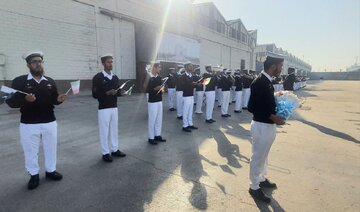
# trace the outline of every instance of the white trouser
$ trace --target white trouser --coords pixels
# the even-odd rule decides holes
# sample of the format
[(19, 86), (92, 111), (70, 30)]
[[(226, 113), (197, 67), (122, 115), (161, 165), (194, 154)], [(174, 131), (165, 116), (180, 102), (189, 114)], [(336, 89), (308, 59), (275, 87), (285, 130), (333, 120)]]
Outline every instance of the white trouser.
[(235, 91), (235, 110), (238, 111), (242, 111), (242, 91)]
[(217, 88), (216, 90), (218, 97), (218, 105), (221, 106), (222, 102), (222, 89), (221, 88)]
[(212, 119), (213, 112), (215, 101), (215, 91), (207, 91), (205, 92), (206, 100), (206, 120), (208, 120)]
[(177, 111), (177, 115), (178, 117), (182, 116), (183, 112), (183, 91), (176, 91), (176, 95)]
[(198, 113), (202, 113), (202, 105), (203, 101), (204, 91), (197, 91), (196, 94), (196, 108), (195, 112)]
[(111, 151), (115, 153), (118, 149), (119, 142), (118, 141), (118, 108), (108, 108), (106, 109), (102, 109), (98, 110), (98, 114), (99, 134), (100, 138), (101, 150), (103, 155), (111, 153), (110, 152), (108, 143), (108, 139), (110, 139), (111, 147)]
[(236, 95), (235, 94), (236, 86), (232, 86), (231, 89), (231, 101), (236, 101)]
[(215, 88), (215, 100), (218, 101), (219, 97), (217, 89), (218, 89), (216, 85)]
[(161, 101), (160, 102), (156, 102), (152, 103), (148, 102), (148, 133), (149, 139), (154, 139), (154, 136), (160, 136), (161, 134), (162, 125), (163, 107), (162, 109), (163, 105)]
[(252, 145), (252, 154), (250, 162), (250, 188), (256, 190), (260, 188), (258, 183), (265, 181), (265, 177), (267, 173), (268, 157), (269, 152), (272, 145), (275, 139), (276, 135), (276, 124), (270, 124), (253, 121), (251, 123)]
[(250, 88), (245, 88), (244, 90), (243, 88), (242, 96), (243, 94), (242, 99), (242, 101), (243, 99), (242, 104), (243, 102), (242, 107), (247, 108), (248, 106), (248, 104), (250, 96)]
[(175, 92), (175, 88), (168, 88), (168, 103), (169, 109), (174, 108), (175, 94), (176, 90)]
[(228, 110), (230, 98), (230, 91), (222, 91), (222, 100), (221, 111), (222, 115), (224, 115), (228, 114)]
[(49, 123), (33, 124), (26, 124), (20, 123), (19, 129), (20, 131), (20, 140), (23, 148), (25, 159), (25, 166), (30, 175), (34, 175), (38, 174), (40, 169), (38, 163), (38, 154), (39, 150), (40, 142), (42, 142), (44, 154), (46, 172), (52, 172), (56, 170), (57, 146), (57, 123), (58, 122), (54, 121)]
[(194, 88), (193, 91), (194, 101), (196, 98), (196, 88)]
[(194, 97), (193, 96), (189, 96), (187, 97), (183, 97), (184, 104), (183, 109), (183, 126), (184, 128), (193, 125), (193, 121), (192, 117), (193, 115), (193, 111)]

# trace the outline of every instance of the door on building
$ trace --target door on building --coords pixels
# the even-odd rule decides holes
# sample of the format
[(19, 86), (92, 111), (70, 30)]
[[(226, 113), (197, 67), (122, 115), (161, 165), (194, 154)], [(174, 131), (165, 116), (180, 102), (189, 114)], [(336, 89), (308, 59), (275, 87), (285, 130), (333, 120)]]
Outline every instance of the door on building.
[[(135, 50), (135, 32), (134, 23), (105, 15), (101, 13), (98, 17), (98, 51), (100, 55), (107, 53), (110, 53), (114, 55), (114, 59), (113, 70), (116, 75), (121, 79), (136, 79), (136, 67), (135, 63), (136, 59)], [(100, 68), (102, 68), (101, 65), (100, 63)]]

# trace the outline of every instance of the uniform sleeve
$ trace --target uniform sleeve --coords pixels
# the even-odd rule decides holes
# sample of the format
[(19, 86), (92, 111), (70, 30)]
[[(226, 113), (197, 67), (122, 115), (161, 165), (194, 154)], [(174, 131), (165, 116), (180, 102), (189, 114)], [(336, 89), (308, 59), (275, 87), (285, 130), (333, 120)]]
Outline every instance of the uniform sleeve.
[[(118, 89), (120, 86), (120, 82), (119, 84), (120, 80), (116, 75), (114, 76), (116, 80), (115, 87), (115, 89)], [(122, 91), (125, 89), (120, 89), (117, 91), (117, 95), (118, 97), (123, 96), (122, 93)]]
[(155, 88), (156, 87), (160, 85), (161, 85), (161, 79), (157, 80), (159, 79), (152, 77), (154, 78), (150, 78), (149, 81), (148, 85), (146, 90), (149, 95), (156, 95), (158, 94), (158, 90), (154, 90)]
[(96, 75), (95, 75), (92, 81), (92, 94), (93, 98), (98, 99), (102, 97), (103, 96), (105, 96), (105, 92), (103, 91), (101, 78)]
[[(6, 99), (6, 103), (12, 108), (19, 108), (23, 106), (26, 102), (25, 98), (25, 94), (24, 94), (17, 92), (16, 92)], [(10, 86), (14, 89), (22, 91), (23, 90), (24, 82), (20, 77), (13, 79), (12, 86)]]
[(52, 101), (52, 102), (54, 105), (58, 105), (62, 103), (63, 102), (59, 102), (57, 99), (59, 95), (55, 81), (51, 79), (51, 84), (53, 85), (53, 89), (51, 97)]

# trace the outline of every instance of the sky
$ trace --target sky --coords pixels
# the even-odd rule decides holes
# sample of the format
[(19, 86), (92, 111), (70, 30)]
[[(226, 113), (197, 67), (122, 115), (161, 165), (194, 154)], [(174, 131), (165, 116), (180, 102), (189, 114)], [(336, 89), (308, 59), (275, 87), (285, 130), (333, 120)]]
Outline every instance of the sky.
[[(226, 20), (236, 19), (240, 18), (248, 30), (258, 29), (258, 44), (262, 44), (275, 43), (277, 47), (281, 47), (311, 65), (313, 70), (318, 71), (345, 71), (347, 67), (354, 65), (357, 56), (360, 65), (360, 0), (212, 0)], [(195, 3), (209, 2), (211, 0), (195, 0)]]

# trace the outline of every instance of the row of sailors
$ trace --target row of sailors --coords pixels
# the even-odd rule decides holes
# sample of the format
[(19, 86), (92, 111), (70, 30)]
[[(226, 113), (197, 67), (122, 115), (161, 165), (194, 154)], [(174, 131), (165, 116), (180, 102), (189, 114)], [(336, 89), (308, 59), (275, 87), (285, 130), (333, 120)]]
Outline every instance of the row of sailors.
[[(246, 109), (250, 94), (250, 86), (255, 76), (254, 72), (248, 73), (246, 69), (242, 71), (236, 70), (232, 75), (232, 71), (225, 69), (221, 71), (214, 72), (210, 64), (205, 66), (206, 72), (201, 76), (199, 68), (195, 69), (191, 79), (195, 82), (200, 81), (210, 78), (210, 81), (207, 85), (201, 84), (193, 89), (196, 108), (194, 113), (202, 114), (202, 104), (204, 96), (212, 102), (217, 100), (218, 104), (218, 107), (222, 107), (222, 115), (225, 117), (229, 117), (227, 106), (230, 102), (236, 103), (235, 110), (236, 113), (241, 113), (242, 108)], [(169, 110), (171, 111), (175, 111), (175, 103), (176, 105), (178, 118), (181, 119), (182, 113), (182, 108), (183, 86), (182, 77), (185, 73), (185, 69), (181, 69), (177, 72), (175, 72), (175, 68), (170, 68), (170, 72), (167, 81)], [(207, 108), (206, 121), (210, 124), (212, 117), (212, 113), (210, 113), (210, 108)], [(214, 98), (212, 98), (211, 91), (214, 91)]]
[[(221, 116), (225, 118), (232, 116), (227, 111), (232, 100), (235, 104), (235, 113), (241, 113), (242, 109), (247, 109), (247, 105), (250, 97), (250, 86), (255, 76), (253, 73), (249, 74), (245, 71), (241, 71), (237, 70), (233, 75), (225, 69), (221, 71), (215, 72), (210, 65), (205, 65), (206, 73), (200, 75), (199, 69), (194, 69), (193, 65), (189, 62), (183, 65), (185, 67), (177, 72), (172, 67), (169, 74), (166, 78), (162, 79), (160, 75), (161, 67), (159, 62), (155, 62), (148, 74), (145, 82), (148, 104), (148, 129), (149, 143), (155, 145), (159, 142), (167, 141), (161, 137), (163, 105), (162, 104), (162, 95), (166, 84), (168, 91), (169, 110), (177, 112), (177, 118), (183, 122), (182, 130), (185, 132), (191, 132), (198, 129), (193, 122), (193, 108), (196, 104), (195, 113), (202, 114), (203, 99), (205, 95), (205, 103), (206, 107), (205, 122), (210, 124), (216, 122), (213, 118), (213, 111), (216, 99), (216, 93), (218, 93), (218, 106), (221, 107)], [(233, 96), (231, 96), (231, 90), (233, 90)]]
[(306, 76), (296, 76), (295, 73), (295, 69), (293, 68), (289, 68), (288, 71), (288, 75), (276, 77), (275, 78), (273, 81), (273, 83), (275, 91), (284, 90), (292, 91), (301, 89), (302, 88), (306, 86), (307, 78)]

